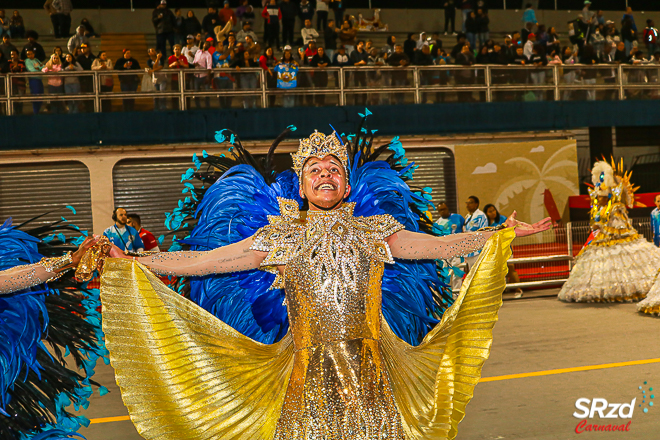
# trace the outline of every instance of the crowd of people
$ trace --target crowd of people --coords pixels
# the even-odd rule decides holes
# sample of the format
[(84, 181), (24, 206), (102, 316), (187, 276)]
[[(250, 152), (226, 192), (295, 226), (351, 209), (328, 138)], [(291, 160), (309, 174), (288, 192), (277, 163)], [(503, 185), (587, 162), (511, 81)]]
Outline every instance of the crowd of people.
[[(369, 67), (367, 71), (352, 71), (343, 78), (346, 87), (412, 86), (413, 78), (408, 71), (385, 69), (409, 66), (459, 65), (509, 65), (542, 68), (528, 71), (505, 71), (491, 75), (493, 84), (511, 83), (545, 85), (552, 76), (541, 67), (551, 65), (660, 64), (656, 29), (652, 20), (647, 20), (647, 27), (639, 33), (631, 7), (622, 15), (620, 28), (601, 11), (593, 12), (587, 0), (581, 13), (567, 23), (568, 36), (560, 39), (557, 28), (538, 23), (535, 12), (529, 3), (523, 14), (523, 26), (499, 42), (490, 37), (488, 10), (483, 0), (447, 0), (444, 4), (446, 21), (445, 32), (456, 35), (456, 45), (444, 49), (440, 33), (410, 33), (403, 43), (391, 34), (383, 47), (358, 38), (358, 22), (336, 1), (317, 0), (314, 6), (307, 0), (265, 0), (261, 15), (264, 20), (264, 34), (258, 36), (252, 26), (259, 12), (245, 0), (235, 11), (226, 0), (221, 8), (209, 7), (201, 22), (191, 9), (184, 15), (181, 9), (169, 10), (166, 0), (161, 0), (151, 15), (157, 43), (141, 64), (126, 47), (114, 64), (103, 51), (94, 56), (89, 45), (96, 33), (88, 20), (84, 20), (66, 45), (67, 55), (59, 46), (47, 58), (34, 31), (22, 31), (29, 40), (21, 52), (11, 44), (12, 30), (3, 31), (3, 42), (0, 46), (0, 72), (76, 72), (88, 70), (145, 70), (148, 75), (118, 75), (121, 92), (181, 90), (178, 76), (159, 71), (165, 69), (196, 69), (186, 75), (183, 86), (188, 90), (204, 92), (238, 89), (247, 90), (260, 88), (260, 74), (254, 71), (236, 72), (245, 68), (262, 68), (266, 73), (266, 86), (271, 89), (290, 90), (300, 87), (326, 88), (333, 78), (335, 87), (340, 82), (337, 73), (323, 70), (328, 67)], [(50, 94), (92, 92), (90, 78), (53, 76), (47, 79), (18, 77), (12, 79), (14, 94), (43, 93), (45, 80)], [(453, 71), (424, 70), (420, 72), (420, 85), (467, 85), (483, 83), (483, 72), (467, 70)], [(614, 70), (564, 69), (562, 84), (595, 84), (600, 75), (606, 83), (616, 81)], [(320, 94), (305, 96), (282, 92), (281, 103), (277, 103), (278, 95), (269, 96), (269, 106), (326, 105), (326, 95)], [(404, 94), (396, 93), (391, 96), (361, 93), (355, 95), (355, 104), (404, 103)], [(84, 104), (73, 101), (49, 107), (54, 111), (78, 112)], [(103, 75), (100, 86), (102, 92), (113, 91), (114, 75)], [(211, 107), (210, 95), (192, 98), (191, 107)], [(455, 32), (453, 15), (457, 9), (463, 13), (463, 31)], [(544, 92), (533, 91), (513, 98), (544, 100)], [(241, 98), (245, 108), (259, 106), (257, 95)], [(154, 98), (154, 110), (165, 110), (168, 105), (168, 99)], [(218, 97), (220, 108), (232, 107), (231, 94)], [(134, 110), (134, 98), (122, 100), (124, 110)], [(459, 100), (474, 100), (472, 92), (460, 92)], [(586, 91), (586, 99), (596, 99), (596, 91)], [(34, 101), (33, 110), (39, 113), (42, 103)], [(312, 68), (314, 72), (300, 72), (301, 67)], [(297, 38), (294, 30), (298, 25), (300, 29)]]

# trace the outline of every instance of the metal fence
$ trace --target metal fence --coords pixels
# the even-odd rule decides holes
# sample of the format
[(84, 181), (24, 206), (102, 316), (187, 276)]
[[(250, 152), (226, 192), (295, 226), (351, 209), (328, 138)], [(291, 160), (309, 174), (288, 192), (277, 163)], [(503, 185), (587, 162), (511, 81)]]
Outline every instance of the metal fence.
[[(520, 288), (560, 286), (567, 280), (574, 263), (575, 258), (588, 240), (591, 230), (589, 222), (572, 222), (555, 227), (550, 230), (535, 236), (516, 238), (513, 243), (513, 258), (509, 260), (509, 267), (515, 269), (519, 276), (521, 282), (507, 284), (507, 288)], [(650, 218), (634, 218), (630, 220), (634, 228), (648, 240), (652, 242), (652, 231)]]
[(256, 68), (202, 70), (198, 69), (175, 70), (167, 69), (152, 74), (141, 71), (34, 72), (2, 75), (0, 79), (0, 114), (10, 115), (48, 112), (57, 113), (129, 111), (136, 110), (185, 110), (199, 108), (232, 108), (399, 104), (470, 102), (660, 99), (660, 65), (556, 65), (543, 67), (486, 65), (464, 66), (300, 68), (297, 77), (297, 88), (277, 89), (277, 78), (268, 71)]

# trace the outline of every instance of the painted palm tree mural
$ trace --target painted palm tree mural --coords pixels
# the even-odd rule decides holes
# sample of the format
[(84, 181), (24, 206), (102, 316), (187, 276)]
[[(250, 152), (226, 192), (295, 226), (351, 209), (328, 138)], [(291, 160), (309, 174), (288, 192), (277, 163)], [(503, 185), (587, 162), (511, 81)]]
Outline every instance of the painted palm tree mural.
[[(539, 219), (545, 217), (544, 196), (546, 189), (550, 191), (554, 197), (563, 199), (570, 195), (579, 193), (574, 177), (577, 166), (574, 142), (557, 149), (542, 165), (526, 157), (519, 156), (505, 160), (503, 164), (516, 166), (518, 172), (511, 173), (512, 177), (499, 187), (496, 193), (495, 204), (501, 212), (509, 212), (516, 208), (524, 218)], [(536, 153), (541, 153), (545, 151), (543, 145), (531, 149), (528, 155), (532, 156)]]

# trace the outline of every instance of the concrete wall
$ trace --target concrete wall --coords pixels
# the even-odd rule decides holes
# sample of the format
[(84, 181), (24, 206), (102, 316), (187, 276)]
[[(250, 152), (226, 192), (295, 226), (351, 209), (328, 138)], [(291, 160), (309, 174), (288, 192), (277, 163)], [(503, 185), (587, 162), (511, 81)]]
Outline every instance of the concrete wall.
[[(132, 11), (128, 9), (114, 9), (110, 10), (90, 9), (73, 10), (72, 17), (72, 28), (79, 23), (83, 17), (87, 17), (99, 33), (155, 33), (151, 21), (152, 10), (138, 9)], [(440, 10), (400, 9), (387, 9), (382, 12), (381, 17), (382, 21), (389, 24), (391, 31), (396, 33), (425, 31), (430, 32), (443, 30), (444, 24), (444, 12)], [(491, 32), (504, 32), (509, 33), (516, 29), (522, 29), (522, 11), (510, 10), (492, 10), (490, 14), (491, 24)], [(556, 26), (559, 32), (563, 33), (567, 31), (567, 21), (574, 19), (580, 11), (537, 11), (538, 22), (550, 26)], [(42, 10), (21, 10), (28, 28), (34, 29), (42, 35), (52, 35), (52, 28), (48, 14)], [(635, 12), (637, 25), (641, 28), (645, 27), (646, 19), (651, 18), (660, 24), (660, 12)], [(623, 12), (617, 11), (605, 12), (605, 17), (619, 23)], [(363, 13), (365, 17), (369, 18), (374, 14), (367, 10), (354, 9), (348, 11), (357, 17), (358, 13)], [(193, 9), (200, 22), (206, 13), (205, 9)], [(260, 31), (263, 27), (263, 20), (258, 16), (255, 25), (255, 29)], [(461, 16), (460, 11), (457, 15), (457, 27), (460, 26)]]

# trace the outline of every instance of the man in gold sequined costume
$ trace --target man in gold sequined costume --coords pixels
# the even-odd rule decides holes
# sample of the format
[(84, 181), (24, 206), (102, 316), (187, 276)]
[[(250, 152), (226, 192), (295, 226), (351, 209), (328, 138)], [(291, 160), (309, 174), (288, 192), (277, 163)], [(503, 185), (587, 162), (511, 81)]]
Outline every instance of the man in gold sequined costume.
[[(300, 194), (309, 203), (309, 211), (301, 212), (296, 201), (279, 199), (280, 216), (269, 216), (269, 224), (248, 239), (207, 252), (172, 252), (131, 259), (114, 247), (101, 280), (106, 340), (125, 404), (140, 434), (148, 440), (220, 439), (345, 440), (453, 438), (491, 346), (492, 330), (500, 306), (511, 239), (549, 229), (549, 218), (531, 226), (510, 217), (506, 229), (438, 237), (407, 231), (391, 215), (353, 216), (353, 204), (343, 202), (350, 193), (347, 151), (336, 133), (327, 136), (317, 132), (302, 141), (292, 160), (300, 182)], [(285, 287), (290, 332), (279, 342), (267, 346), (249, 339), (163, 285), (154, 274), (197, 276), (259, 268), (277, 273), (274, 287)], [(459, 298), (419, 346), (414, 348), (396, 337), (382, 316), (381, 287), (384, 266), (396, 259), (448, 259), (484, 248), (480, 258), (466, 280)]]

